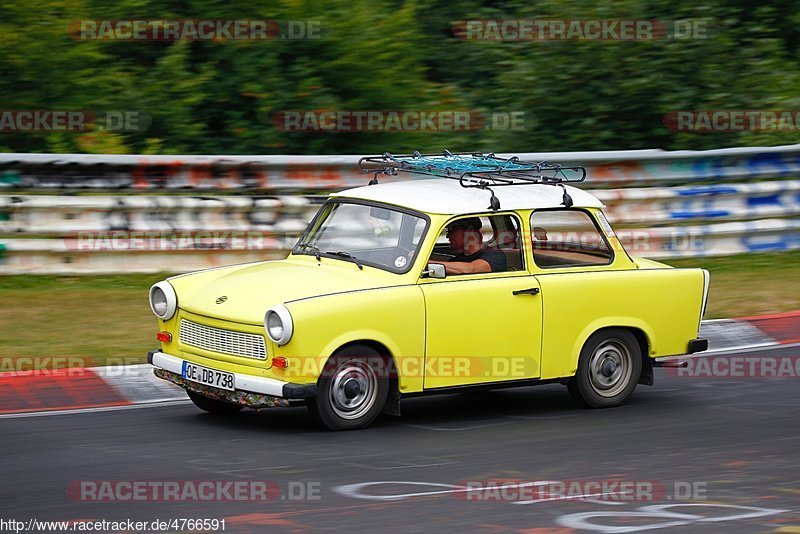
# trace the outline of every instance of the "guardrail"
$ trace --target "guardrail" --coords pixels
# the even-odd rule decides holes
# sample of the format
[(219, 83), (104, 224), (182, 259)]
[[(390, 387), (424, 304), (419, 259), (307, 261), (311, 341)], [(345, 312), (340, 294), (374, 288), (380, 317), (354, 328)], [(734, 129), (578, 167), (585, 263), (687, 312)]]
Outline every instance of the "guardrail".
[[(354, 187), (365, 183), (364, 176), (358, 172), (357, 163), (360, 156), (190, 156), (19, 154), (0, 154), (0, 188), (12, 190), (36, 189), (57, 190), (119, 190), (146, 191), (156, 189), (279, 191), (327, 191), (334, 188)], [(539, 161), (544, 160), (586, 166), (591, 186), (624, 186), (636, 184), (669, 185), (702, 182), (714, 183), (769, 178), (784, 178), (800, 175), (800, 144), (775, 147), (735, 148), (704, 151), (676, 151), (650, 150), (538, 153), (515, 154), (524, 160)]]
[[(357, 172), (357, 156), (113, 156), (33, 154), (0, 154), (0, 227), (0, 273), (45, 272), (49, 273), (185, 271), (231, 263), (283, 257), (329, 192), (365, 184), (370, 177)], [(580, 153), (534, 153), (518, 155), (525, 160), (547, 160), (588, 166), (587, 187), (606, 204), (608, 216), (631, 254), (656, 258), (725, 254), (800, 248), (800, 175), (800, 145), (780, 147), (668, 152), (657, 150)], [(380, 176), (381, 181), (414, 178)]]

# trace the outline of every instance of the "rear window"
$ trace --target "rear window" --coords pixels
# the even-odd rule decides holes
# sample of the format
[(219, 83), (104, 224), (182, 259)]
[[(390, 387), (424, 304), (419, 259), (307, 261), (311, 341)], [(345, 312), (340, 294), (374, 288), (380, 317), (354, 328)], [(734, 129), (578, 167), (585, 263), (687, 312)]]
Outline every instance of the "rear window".
[(574, 266), (607, 265), (612, 262), (613, 254), (607, 242), (588, 213), (580, 210), (548, 210), (534, 212), (531, 217), (532, 244), (535, 263), (542, 268), (550, 268)]

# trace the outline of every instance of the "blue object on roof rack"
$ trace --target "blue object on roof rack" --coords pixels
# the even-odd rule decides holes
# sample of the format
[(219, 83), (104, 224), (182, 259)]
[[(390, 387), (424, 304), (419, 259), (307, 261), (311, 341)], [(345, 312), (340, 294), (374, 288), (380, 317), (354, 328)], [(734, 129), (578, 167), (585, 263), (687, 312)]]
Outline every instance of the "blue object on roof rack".
[(563, 204), (569, 208), (574, 203), (562, 183), (566, 182), (582, 182), (587, 175), (584, 167), (576, 166), (564, 167), (560, 165), (544, 161), (534, 162), (521, 161), (518, 157), (499, 158), (493, 153), (460, 153), (454, 154), (446, 150), (441, 154), (422, 154), (417, 151), (410, 155), (393, 155), (387, 152), (380, 156), (362, 157), (358, 164), (363, 173), (371, 173), (375, 175), (368, 185), (376, 185), (378, 174), (395, 175), (400, 171), (459, 180), (461, 186), (467, 188), (481, 188), (491, 192), (489, 209), (498, 210), (501, 204), (490, 187), (514, 185), (546, 184), (560, 186), (563, 191)]
[(495, 158), (491, 155), (482, 156), (455, 154), (456, 155), (398, 157), (393, 160), (401, 162), (402, 168), (425, 170), (432, 173), (442, 173), (448, 176), (455, 174), (459, 174), (479, 172), (486, 172), (531, 171), (540, 172), (541, 166), (534, 164), (518, 163), (518, 158), (513, 158), (502, 160)]

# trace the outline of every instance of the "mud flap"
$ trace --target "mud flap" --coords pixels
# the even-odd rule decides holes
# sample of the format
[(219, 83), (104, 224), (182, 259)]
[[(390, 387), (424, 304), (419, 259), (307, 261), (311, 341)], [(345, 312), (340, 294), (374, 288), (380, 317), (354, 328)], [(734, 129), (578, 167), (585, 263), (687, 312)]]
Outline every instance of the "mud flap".
[(397, 386), (396, 381), (392, 381), (389, 393), (382, 411), (383, 414), (399, 417), (401, 415), (400, 408), (400, 395)]
[(641, 384), (651, 386), (654, 384), (653, 362), (651, 358), (644, 356), (643, 361), (640, 378), (637, 384)]

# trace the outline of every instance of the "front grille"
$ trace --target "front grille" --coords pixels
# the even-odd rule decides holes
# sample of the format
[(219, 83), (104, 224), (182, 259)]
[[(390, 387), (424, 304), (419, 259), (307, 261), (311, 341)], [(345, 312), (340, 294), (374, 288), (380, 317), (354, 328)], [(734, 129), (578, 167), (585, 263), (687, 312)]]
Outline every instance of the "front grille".
[(185, 319), (181, 319), (180, 330), (180, 341), (184, 344), (203, 349), (220, 353), (263, 360), (267, 357), (264, 336), (239, 332), (202, 325)]

